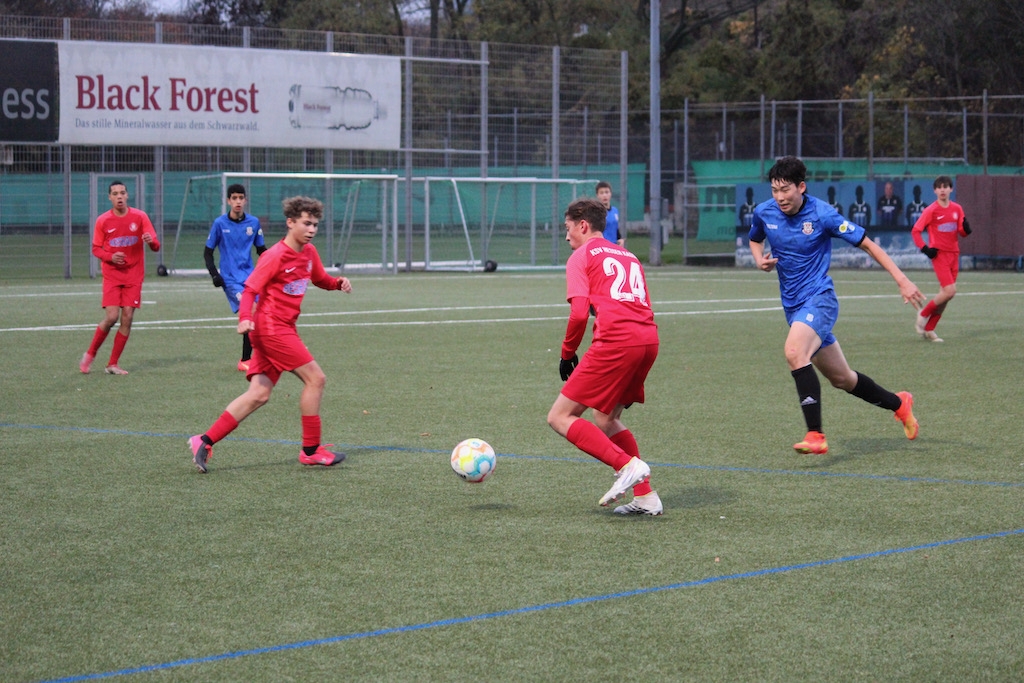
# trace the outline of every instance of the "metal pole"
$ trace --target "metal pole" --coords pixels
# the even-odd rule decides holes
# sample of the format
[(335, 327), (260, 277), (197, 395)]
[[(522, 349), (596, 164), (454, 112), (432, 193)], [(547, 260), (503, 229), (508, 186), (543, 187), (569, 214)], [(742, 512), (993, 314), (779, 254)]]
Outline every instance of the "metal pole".
[(628, 52), (622, 51), (620, 55), (620, 88), (619, 143), (619, 197), (620, 219), (620, 231), (623, 238), (627, 238), (628, 208), (628, 129), (627, 125), (628, 103)]
[[(404, 85), (405, 95), (405, 124), (404, 128), (405, 148), (405, 186), (404, 198), (405, 220), (405, 272), (412, 272), (412, 220), (413, 144), (412, 126), (413, 110), (413, 78), (412, 74), (413, 66), (413, 44), (411, 35), (405, 38), (405, 81)], [(394, 267), (397, 268), (397, 262)]]
[(868, 166), (867, 179), (871, 181), (874, 177), (873, 167), (874, 159), (874, 98), (873, 91), (869, 91), (868, 96)]
[(661, 265), (662, 240), (660, 218), (661, 193), (660, 189), (661, 177), (660, 82), (660, 0), (650, 0), (650, 62), (649, 85), (650, 111), (649, 125), (650, 145), (650, 177), (649, 206), (650, 222), (649, 226), (650, 236), (649, 263), (653, 266)]

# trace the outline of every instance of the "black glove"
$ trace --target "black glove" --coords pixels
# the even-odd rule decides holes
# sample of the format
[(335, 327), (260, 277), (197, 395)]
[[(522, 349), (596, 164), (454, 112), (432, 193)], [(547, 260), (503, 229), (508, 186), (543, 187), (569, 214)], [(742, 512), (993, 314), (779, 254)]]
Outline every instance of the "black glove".
[(970, 235), (972, 233), (972, 229), (966, 217), (964, 217), (963, 222), (963, 228), (966, 235)]
[(212, 275), (212, 280), (213, 286), (218, 288), (223, 287), (224, 283), (223, 279), (219, 273)]
[(577, 355), (575, 353), (571, 359), (560, 359), (559, 366), (559, 372), (562, 380), (564, 381), (568, 380), (570, 376), (578, 364), (579, 360)]
[(930, 259), (934, 259), (938, 255), (939, 251), (938, 249), (926, 245), (922, 247), (920, 251), (924, 254)]

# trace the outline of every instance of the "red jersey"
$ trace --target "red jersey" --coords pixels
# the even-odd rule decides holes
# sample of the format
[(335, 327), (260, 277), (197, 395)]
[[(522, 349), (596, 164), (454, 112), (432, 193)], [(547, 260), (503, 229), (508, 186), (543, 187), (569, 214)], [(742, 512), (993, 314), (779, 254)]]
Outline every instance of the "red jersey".
[(967, 237), (963, 229), (964, 211), (958, 203), (950, 201), (947, 207), (942, 207), (937, 200), (926, 207), (914, 225), (911, 232), (913, 240), (919, 249), (924, 246), (922, 232), (927, 229), (929, 246), (944, 251), (959, 253), (959, 236)]
[[(102, 261), (102, 273), (104, 280), (111, 284), (126, 285), (134, 285), (141, 284), (145, 274), (143, 233), (150, 233), (154, 239), (149, 245), (151, 250), (158, 251), (160, 246), (155, 230), (147, 214), (141, 210), (129, 207), (124, 216), (119, 216), (110, 210), (97, 217), (92, 243), (92, 254)], [(112, 262), (113, 255), (117, 252), (125, 253), (125, 263), (119, 265)]]
[[(341, 282), (327, 273), (316, 249), (312, 244), (305, 244), (298, 253), (281, 240), (261, 255), (253, 272), (246, 280), (239, 311), (240, 320), (252, 320), (260, 335), (273, 335), (280, 331), (293, 332), (300, 312), (302, 300), (310, 282), (324, 290), (338, 290)], [(258, 301), (253, 312), (253, 304), (258, 295)]]
[[(592, 307), (596, 317), (594, 325), (593, 341), (625, 346), (637, 346), (658, 343), (658, 333), (648, 295), (644, 271), (636, 255), (602, 238), (595, 238), (587, 241), (571, 254), (566, 265), (567, 298), (573, 305), (563, 347), (563, 358), (570, 357), (578, 347), (585, 331), (587, 310)], [(586, 307), (572, 300), (586, 301)]]

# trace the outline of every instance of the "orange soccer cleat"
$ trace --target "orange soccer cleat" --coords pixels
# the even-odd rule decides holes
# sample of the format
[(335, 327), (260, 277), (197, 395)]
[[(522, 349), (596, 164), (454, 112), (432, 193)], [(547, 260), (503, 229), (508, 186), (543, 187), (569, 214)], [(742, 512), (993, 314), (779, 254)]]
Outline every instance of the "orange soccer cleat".
[(900, 408), (895, 411), (894, 415), (896, 420), (902, 423), (906, 435), (908, 439), (913, 440), (917, 437), (919, 430), (919, 424), (912, 412), (913, 402), (913, 395), (909, 392), (897, 392), (896, 394), (902, 401)]
[(809, 431), (805, 436), (803, 440), (793, 445), (794, 450), (799, 453), (804, 454), (825, 455), (828, 451), (828, 445), (824, 434), (816, 431)]

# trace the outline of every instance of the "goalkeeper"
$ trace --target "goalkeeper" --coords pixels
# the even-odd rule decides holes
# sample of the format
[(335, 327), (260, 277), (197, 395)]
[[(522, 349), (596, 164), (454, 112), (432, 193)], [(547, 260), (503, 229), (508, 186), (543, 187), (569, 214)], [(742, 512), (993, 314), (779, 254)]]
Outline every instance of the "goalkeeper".
[[(266, 250), (263, 233), (258, 218), (245, 213), (246, 197), (245, 187), (240, 184), (232, 184), (227, 189), (228, 212), (214, 220), (204, 250), (204, 260), (215, 287), (222, 287), (233, 313), (238, 313), (245, 281), (255, 268), (251, 254), (254, 247), (258, 256)], [(252, 346), (247, 331), (242, 337), (242, 355), (236, 369), (247, 373), (252, 353)], [(220, 249), (220, 259), (219, 270), (214, 261), (214, 249)]]
[[(950, 200), (952, 189), (952, 178), (943, 175), (936, 178), (933, 185), (937, 200), (926, 207), (914, 225), (911, 232), (915, 244), (930, 260), (940, 286), (940, 292), (920, 310), (915, 320), (915, 331), (927, 341), (943, 342), (934, 331), (948, 303), (955, 295), (960, 256), (959, 237), (970, 235), (971, 229), (961, 206)], [(923, 233), (927, 229), (928, 245), (924, 244)]]

